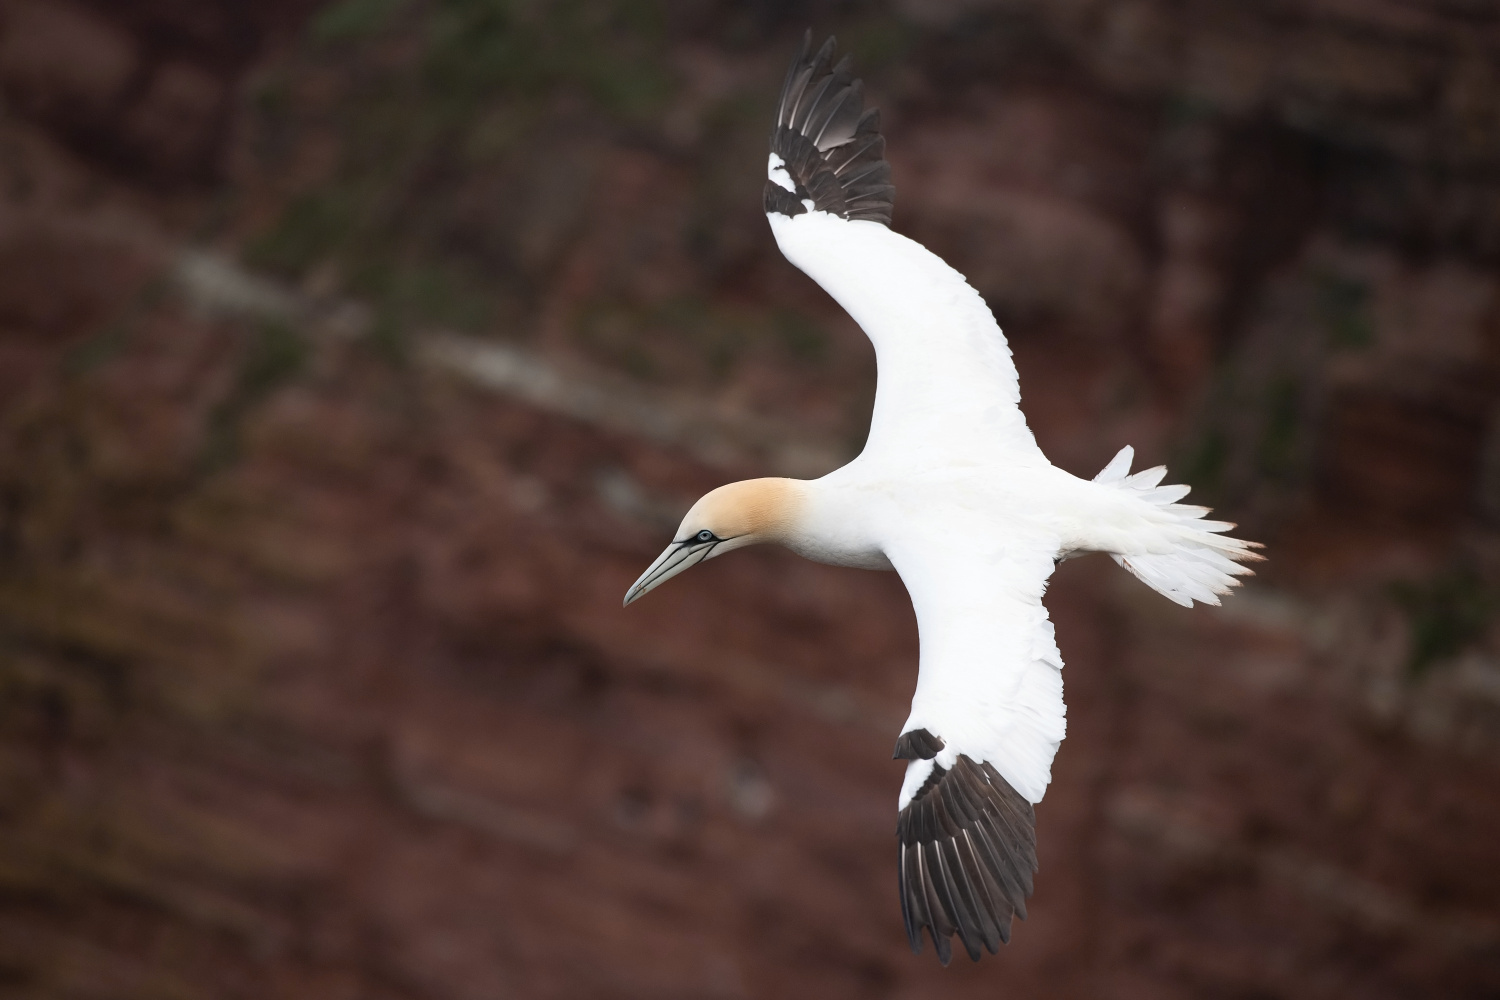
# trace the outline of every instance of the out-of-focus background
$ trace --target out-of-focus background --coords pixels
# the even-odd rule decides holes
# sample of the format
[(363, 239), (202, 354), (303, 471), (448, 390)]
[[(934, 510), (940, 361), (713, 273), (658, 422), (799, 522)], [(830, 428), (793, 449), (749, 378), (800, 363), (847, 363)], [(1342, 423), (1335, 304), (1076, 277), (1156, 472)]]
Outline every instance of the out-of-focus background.
[[(1500, 9), (1490, 0), (759, 0), (0, 0), (0, 995), (31, 998), (341, 998), (1494, 997), (1500, 988)], [(971, 277), (1012, 339), (1031, 426), (1058, 465), (1087, 477), (1128, 442), (1270, 547), (1262, 576), (1222, 609), (1177, 609), (1098, 556), (1061, 567), (1048, 599), (1065, 659), (1070, 728), (1038, 819), (1041, 867), (1030, 915), (1000, 956), (947, 968), (907, 952), (895, 892), (893, 812), (902, 766), (888, 758), (915, 680), (915, 626), (899, 580), (755, 549), (709, 564), (622, 612), (619, 599), (699, 493), (734, 477), (821, 474), (858, 452), (873, 394), (873, 356), (856, 326), (777, 253), (760, 211), (769, 115), (787, 62), (807, 26), (839, 35), (883, 112), (898, 192), (895, 223)]]

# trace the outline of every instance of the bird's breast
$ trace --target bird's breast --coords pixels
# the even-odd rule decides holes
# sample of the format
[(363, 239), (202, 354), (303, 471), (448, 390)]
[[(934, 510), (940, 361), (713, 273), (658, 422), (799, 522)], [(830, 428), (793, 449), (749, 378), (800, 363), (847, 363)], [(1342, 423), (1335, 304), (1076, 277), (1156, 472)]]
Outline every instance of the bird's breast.
[(894, 568), (882, 548), (834, 537), (830, 538), (801, 538), (788, 542), (788, 547), (800, 555), (811, 560), (830, 565), (876, 570), (893, 570)]

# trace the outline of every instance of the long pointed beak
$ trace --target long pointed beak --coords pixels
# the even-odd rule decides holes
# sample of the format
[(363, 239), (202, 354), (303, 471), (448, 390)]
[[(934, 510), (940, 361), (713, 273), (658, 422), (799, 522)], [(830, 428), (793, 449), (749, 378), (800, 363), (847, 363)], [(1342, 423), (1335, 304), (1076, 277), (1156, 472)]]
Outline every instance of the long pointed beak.
[(718, 543), (718, 539), (703, 543), (691, 538), (685, 541), (672, 543), (650, 566), (627, 592), (622, 605), (627, 606), (665, 581), (704, 560)]

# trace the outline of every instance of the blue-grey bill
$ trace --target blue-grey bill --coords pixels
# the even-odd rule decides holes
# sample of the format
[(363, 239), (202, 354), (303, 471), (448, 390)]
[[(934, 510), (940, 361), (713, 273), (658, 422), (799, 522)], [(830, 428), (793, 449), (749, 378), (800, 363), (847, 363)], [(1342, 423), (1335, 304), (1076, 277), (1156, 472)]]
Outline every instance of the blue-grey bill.
[(684, 542), (673, 542), (648, 568), (626, 593), (622, 606), (626, 606), (665, 581), (704, 560), (714, 548), (716, 541), (700, 542), (690, 539)]

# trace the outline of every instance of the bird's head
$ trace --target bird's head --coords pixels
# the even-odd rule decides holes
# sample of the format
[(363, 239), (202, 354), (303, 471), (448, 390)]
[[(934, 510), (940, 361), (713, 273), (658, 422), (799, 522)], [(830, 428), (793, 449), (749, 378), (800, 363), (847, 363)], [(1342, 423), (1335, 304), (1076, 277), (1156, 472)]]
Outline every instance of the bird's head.
[(764, 478), (733, 483), (718, 488), (702, 497), (688, 512), (674, 536), (674, 540), (631, 587), (624, 598), (624, 606), (629, 604), (667, 580), (702, 561), (751, 544), (782, 541), (793, 526), (802, 505), (802, 494), (796, 481), (782, 478)]

